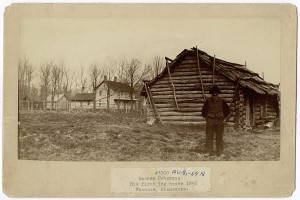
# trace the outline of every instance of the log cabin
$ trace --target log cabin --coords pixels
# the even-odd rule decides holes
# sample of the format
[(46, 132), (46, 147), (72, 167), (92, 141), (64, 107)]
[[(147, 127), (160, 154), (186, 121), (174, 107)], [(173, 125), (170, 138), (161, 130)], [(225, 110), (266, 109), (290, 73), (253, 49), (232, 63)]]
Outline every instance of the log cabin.
[(256, 127), (279, 118), (279, 86), (265, 81), (256, 73), (251, 71), (244, 65), (229, 62), (213, 57), (195, 47), (190, 50), (185, 49), (173, 60), (166, 58), (166, 66), (159, 75), (149, 81), (144, 79), (144, 87), (141, 93), (147, 100), (147, 122), (157, 120), (162, 123), (189, 124), (200, 124), (206, 121), (201, 115), (201, 111), (205, 101), (209, 96), (209, 88), (213, 85), (217, 85), (221, 91), (220, 97), (224, 99), (230, 107), (233, 113), (229, 121), (229, 125), (233, 126), (237, 129), (251, 127)]

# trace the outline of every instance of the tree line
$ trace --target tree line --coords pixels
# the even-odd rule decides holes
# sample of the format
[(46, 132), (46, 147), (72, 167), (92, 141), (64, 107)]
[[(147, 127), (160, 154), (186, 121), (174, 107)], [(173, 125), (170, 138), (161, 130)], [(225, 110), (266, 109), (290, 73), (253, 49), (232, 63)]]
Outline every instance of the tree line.
[[(46, 105), (48, 95), (51, 95), (51, 108), (53, 108), (55, 95), (64, 94), (68, 99), (77, 93), (94, 92), (94, 98), (93, 107), (96, 108), (95, 93), (95, 89), (104, 79), (105, 76), (107, 80), (113, 80), (116, 76), (119, 82), (127, 83), (130, 87), (131, 109), (133, 109), (133, 97), (135, 91), (139, 91), (142, 87), (142, 79), (150, 80), (157, 76), (165, 66), (165, 60), (159, 56), (155, 56), (147, 62), (142, 62), (142, 60), (135, 58), (124, 58), (117, 60), (108, 59), (103, 63), (100, 64), (96, 62), (93, 63), (88, 66), (80, 65), (80, 67), (74, 68), (68, 67), (63, 60), (54, 61), (53, 60), (42, 62), (37, 66), (33, 66), (29, 58), (23, 58), (19, 60), (18, 71), (18, 81), (19, 101), (21, 102), (26, 95), (33, 101), (38, 98)], [(47, 109), (45, 105), (43, 109)]]

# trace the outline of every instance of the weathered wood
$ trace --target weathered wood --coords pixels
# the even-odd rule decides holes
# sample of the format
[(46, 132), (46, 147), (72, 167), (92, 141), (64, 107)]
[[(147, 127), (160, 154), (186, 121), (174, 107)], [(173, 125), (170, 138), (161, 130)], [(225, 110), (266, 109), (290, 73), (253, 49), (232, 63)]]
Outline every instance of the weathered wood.
[(212, 82), (214, 86), (215, 80), (215, 56), (214, 54), (213, 68), (213, 73)]
[[(168, 95), (173, 94), (173, 91), (171, 90), (166, 90), (160, 91), (162, 90), (157, 90), (155, 91), (151, 90), (153, 96), (158, 95)], [(178, 90), (177, 89), (176, 94), (179, 95), (185, 94), (183, 95), (190, 94), (201, 94), (201, 92), (200, 91), (190, 90)], [(222, 94), (231, 94), (229, 95), (233, 96), (234, 92), (233, 90), (222, 90)], [(208, 92), (208, 91), (204, 93), (207, 94), (208, 94)]]
[[(190, 82), (186, 81), (182, 82), (184, 83), (174, 83), (174, 84), (176, 88), (180, 86), (185, 87), (189, 86), (191, 87), (195, 87), (197, 82), (195, 81)], [(234, 84), (230, 82), (225, 82), (225, 81), (223, 82), (216, 82), (215, 85), (217, 85), (219, 87), (223, 87), (228, 86), (236, 88)], [(150, 88), (170, 87), (169, 84), (156, 82), (157, 83)], [(213, 84), (209, 83), (204, 82), (203, 85), (208, 88), (212, 86), (212, 85)]]
[[(240, 114), (240, 99), (238, 98), (236, 102), (235, 103), (235, 113), (234, 117), (235, 127), (234, 125), (236, 131), (237, 130), (239, 129), (239, 124), (240, 118), (239, 120)], [(240, 95), (239, 90), (235, 91), (238, 92), (234, 95), (237, 95), (239, 97)]]
[[(175, 96), (177, 96), (177, 100), (180, 99), (188, 99), (201, 98), (202, 96), (203, 95), (198, 93), (194, 94), (187, 93), (189, 94), (179, 94)], [(169, 98), (173, 98), (173, 95), (169, 95), (165, 94), (161, 95), (153, 95), (155, 94), (152, 95), (155, 100), (160, 98), (165, 99)], [(232, 98), (233, 96), (233, 94), (219, 94), (219, 97), (222, 98)], [(212, 95), (206, 94), (206, 98), (208, 98)]]
[[(197, 85), (193, 83), (189, 84), (185, 84), (175, 85), (176, 89), (179, 90), (188, 90), (186, 89), (193, 90), (198, 90), (200, 89), (196, 88)], [(172, 90), (171, 86), (169, 84), (167, 85), (163, 84), (165, 85), (154, 85), (151, 87), (151, 91), (157, 91), (168, 90)], [(235, 86), (233, 85), (221, 85), (217, 87), (219, 87), (221, 91), (224, 90), (234, 90), (235, 88)], [(212, 85), (208, 84), (204, 84), (204, 86), (208, 88), (208, 87)], [(208, 90), (207, 91), (208, 93)]]
[(166, 107), (168, 108), (164, 107), (158, 108), (159, 112), (171, 112), (173, 111), (176, 112), (174, 111), (179, 112), (201, 112), (203, 106), (199, 107), (201, 106), (193, 107), (182, 107), (182, 105), (180, 105), (180, 109), (179, 110), (175, 108), (177, 107), (172, 106), (174, 107)]
[(193, 59), (189, 60), (184, 60), (180, 63), (183, 64), (197, 64), (197, 61)]
[(177, 121), (205, 121), (205, 118), (204, 118), (200, 116), (162, 116), (162, 120), (165, 121), (174, 121), (172, 120)]
[(197, 62), (198, 71), (199, 75), (200, 81), (202, 92), (204, 101), (206, 99), (204, 91), (203, 80), (203, 78), (201, 72), (199, 60), (199, 53), (197, 47), (196, 45)]
[(155, 101), (153, 99), (151, 91), (145, 82), (145, 87), (147, 94), (148, 97), (152, 106), (153, 106), (153, 112), (158, 121), (162, 121), (161, 120), (159, 113), (157, 111), (156, 104), (155, 106)]
[(172, 111), (174, 112), (170, 111), (167, 111), (169, 112), (162, 112), (160, 113), (161, 117), (166, 116), (196, 116), (194, 117), (198, 116), (200, 117), (201, 115), (202, 117), (201, 112), (178, 112)]
[[(173, 72), (172, 73), (172, 77), (183, 76), (194, 76), (198, 75), (198, 72), (196, 67), (195, 70), (183, 70), (177, 71), (177, 70)], [(203, 71), (201, 70), (202, 77), (208, 78), (212, 78), (213, 75), (212, 75), (211, 71)], [(218, 74), (216, 72), (215, 77), (227, 79), (224, 75)]]
[(267, 116), (277, 116), (278, 114), (278, 112), (276, 111), (268, 111)]
[[(193, 98), (195, 99), (187, 98), (183, 99), (179, 98), (180, 99), (177, 99), (178, 104), (185, 103), (204, 103), (204, 100), (199, 98)], [(155, 98), (155, 103), (164, 104), (164, 103), (171, 104), (169, 103), (174, 103), (174, 100), (173, 99), (159, 98)], [(230, 102), (231, 98), (223, 98), (226, 102), (228, 104)]]
[[(179, 80), (188, 79), (186, 80), (195, 79), (199, 79), (199, 75), (195, 74), (191, 75), (192, 74), (187, 75), (185, 74), (181, 74), (183, 75), (172, 76), (172, 80)], [(215, 75), (215, 78), (219, 80), (220, 81), (229, 81), (223, 77), (224, 76), (219, 75)], [(203, 80), (208, 80), (212, 81), (211, 80), (213, 76), (211, 75), (202, 75)], [(164, 81), (168, 80), (168, 77), (165, 77), (160, 80)], [(210, 81), (206, 81), (208, 82)]]
[(191, 122), (187, 121), (166, 121), (165, 124), (169, 124), (184, 125), (205, 125), (206, 122), (204, 121), (189, 121)]
[[(156, 105), (158, 109), (161, 108), (175, 108), (175, 104), (173, 103), (169, 104), (165, 103), (165, 104), (156, 103)], [(202, 102), (202, 104), (194, 103), (190, 104), (192, 103), (181, 103), (180, 105), (183, 107), (188, 107), (190, 108), (195, 107), (199, 107), (201, 106), (202, 108), (203, 104)]]
[[(175, 79), (177, 80), (173, 80), (173, 83), (176, 88), (177, 84), (189, 84), (193, 83), (195, 84), (200, 82), (196, 79)], [(215, 85), (230, 85), (233, 83), (223, 80), (216, 80)], [(211, 79), (203, 79), (203, 86), (212, 86), (211, 81)], [(157, 81), (156, 84), (165, 85), (165, 84), (169, 84), (171, 83), (167, 80), (164, 79)]]
[[(192, 122), (186, 121), (166, 121), (165, 124), (169, 124), (184, 125), (205, 125), (206, 123), (206, 121), (190, 121)], [(235, 124), (231, 122), (228, 122), (228, 126), (231, 127)]]
[(166, 68), (167, 66), (168, 72), (169, 80), (172, 86), (173, 94), (174, 99), (176, 107), (178, 108), (176, 109), (180, 108), (178, 106), (176, 94), (175, 86), (174, 86), (172, 78), (170, 74), (169, 64), (166, 60), (166, 66), (167, 64)]
[[(163, 121), (165, 122), (168, 121), (190, 121), (188, 122), (195, 121), (206, 121), (206, 119), (201, 116), (161, 116)], [(234, 123), (234, 119), (232, 118), (231, 118), (227, 121), (233, 123)]]
[[(187, 73), (187, 74), (191, 73), (195, 73), (199, 74), (198, 73), (197, 65), (195, 66), (188, 66), (185, 68), (175, 68), (172, 73), (173, 74), (174, 72), (177, 76), (180, 73)], [(201, 69), (201, 73), (204, 75), (212, 75), (212, 71), (209, 69)], [(218, 75), (222, 75), (223, 74), (217, 73)]]

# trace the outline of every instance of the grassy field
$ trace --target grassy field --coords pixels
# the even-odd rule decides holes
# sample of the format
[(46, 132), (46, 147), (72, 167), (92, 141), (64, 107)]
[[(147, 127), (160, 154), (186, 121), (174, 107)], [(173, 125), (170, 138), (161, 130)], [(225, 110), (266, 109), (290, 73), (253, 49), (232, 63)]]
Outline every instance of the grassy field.
[(242, 131), (238, 132), (234, 131), (230, 128), (226, 128), (224, 139), (225, 143), (225, 158), (221, 158), (216, 156), (204, 157), (205, 127), (192, 125), (186, 126), (162, 125), (158, 124), (154, 126), (147, 125), (145, 117), (135, 113), (128, 114), (124, 113), (92, 112), (83, 111), (61, 112), (40, 111), (30, 112), (21, 111), (19, 115), (20, 119), (19, 130), (19, 158), (29, 160), (75, 161), (189, 161), (222, 160), (247, 161), (248, 160), (279, 160), (280, 154), (280, 134), (278, 130), (267, 130), (257, 133)]

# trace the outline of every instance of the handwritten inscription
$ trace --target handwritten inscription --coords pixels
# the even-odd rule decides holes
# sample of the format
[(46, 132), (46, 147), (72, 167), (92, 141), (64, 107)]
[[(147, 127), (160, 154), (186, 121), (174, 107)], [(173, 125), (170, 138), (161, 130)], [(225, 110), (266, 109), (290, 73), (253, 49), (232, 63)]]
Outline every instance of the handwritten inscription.
[(181, 192), (210, 191), (211, 187), (210, 182), (210, 168), (206, 168), (165, 168), (161, 169), (151, 168), (116, 168), (112, 169), (112, 192)]

